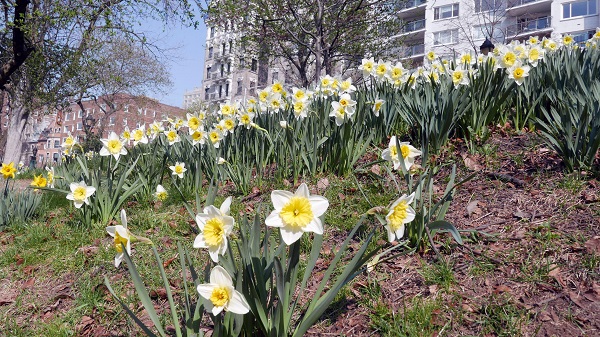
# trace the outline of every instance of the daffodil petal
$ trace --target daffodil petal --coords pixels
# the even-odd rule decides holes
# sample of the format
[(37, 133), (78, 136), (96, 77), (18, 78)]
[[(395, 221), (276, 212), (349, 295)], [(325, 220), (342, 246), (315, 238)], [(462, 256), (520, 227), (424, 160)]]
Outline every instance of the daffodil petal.
[(280, 211), (273, 211), (265, 220), (265, 221), (266, 226), (272, 227), (276, 227), (281, 228), (279, 227), (284, 227), (284, 224), (280, 216)]
[(323, 225), (320, 219), (318, 218), (314, 218), (313, 221), (309, 222), (302, 230), (305, 232), (313, 232), (316, 234), (322, 235), (323, 233)]
[(228, 273), (224, 268), (220, 266), (216, 266), (211, 270), (210, 277), (210, 284), (226, 285), (231, 287), (233, 286), (233, 282), (231, 277)]
[(223, 215), (229, 215), (230, 210), (230, 206), (232, 202), (232, 197), (230, 196), (224, 200), (219, 209)]
[(271, 197), (273, 205), (276, 210), (279, 210), (285, 206), (289, 200), (291, 198), (295, 195), (291, 193), (291, 192), (279, 190), (275, 190), (271, 192)]
[(297, 241), (301, 237), (304, 232), (300, 229), (291, 229), (287, 227), (281, 227), (280, 230), (281, 235), (284, 242), (288, 245), (290, 245)]
[(193, 248), (206, 248), (208, 247), (204, 239), (204, 235), (202, 233), (198, 235), (197, 235), (195, 239), (193, 244)]
[(216, 285), (210, 284), (201, 284), (197, 286), (197, 290), (200, 295), (201, 296), (206, 299), (210, 299), (210, 297), (215, 286)]
[(329, 204), (328, 200), (325, 197), (314, 195), (308, 197), (309, 201), (311, 205), (312, 211), (315, 217), (318, 217), (325, 213), (328, 208)]
[(245, 299), (238, 291), (234, 290), (231, 298), (227, 306), (227, 310), (234, 313), (239, 314), (244, 314), (249, 313), (250, 309), (249, 305)]

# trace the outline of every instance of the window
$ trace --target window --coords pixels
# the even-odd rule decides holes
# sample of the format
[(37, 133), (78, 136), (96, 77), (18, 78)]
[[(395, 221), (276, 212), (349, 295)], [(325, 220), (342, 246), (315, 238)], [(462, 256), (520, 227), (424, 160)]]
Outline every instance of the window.
[(480, 39), (482, 40), (486, 38), (490, 38), (494, 40), (502, 41), (504, 38), (504, 34), (501, 28), (488, 25), (478, 25), (473, 27), (473, 39), (476, 40)]
[(240, 68), (243, 68), (245, 64), (244, 65), (245, 61), (243, 57), (239, 59), (239, 64)]
[(250, 95), (255, 95), (255, 89), (256, 83), (253, 81), (251, 81), (250, 84)]
[(103, 104), (100, 104), (100, 107), (102, 111), (106, 111), (107, 105), (105, 103), (101, 103)]
[(232, 53), (233, 43), (233, 41), (229, 41), (229, 52)]
[(220, 67), (220, 74), (222, 78), (224, 75), (224, 71), (225, 67), (224, 69), (224, 64), (221, 64)]
[(278, 82), (279, 80), (279, 73), (277, 72), (273, 72), (272, 75), (272, 83)]
[[(78, 115), (79, 118), (82, 118), (83, 116), (83, 111), (81, 110), (79, 110)], [(86, 109), (86, 112), (89, 116), (89, 109)]]
[(82, 130), (82, 123), (80, 122), (77, 123), (77, 128), (76, 129), (80, 131)]
[[(456, 3), (455, 4), (451, 4), (434, 8), (434, 20), (446, 19), (447, 18), (458, 17), (459, 13), (459, 5), (460, 4)], [(486, 0), (481, 0), (484, 1), (488, 1)]]
[(458, 41), (458, 29), (453, 29), (455, 30), (448, 30), (444, 31), (436, 32), (433, 33), (434, 37), (434, 45), (439, 45), (457, 43)]
[(208, 66), (206, 71), (207, 77), (208, 80), (210, 77), (211, 68), (212, 67)]
[(597, 14), (597, 0), (583, 0), (585, 1), (580, 1), (563, 4), (563, 17), (564, 19), (583, 16)]
[(223, 97), (222, 96), (222, 85), (219, 85), (219, 98)]
[(225, 55), (226, 51), (226, 43), (222, 43), (222, 55)]
[(228, 96), (229, 94), (229, 83), (226, 83), (225, 86), (225, 96)]
[(141, 115), (142, 113), (142, 108), (140, 107), (138, 107), (137, 112), (138, 115)]
[(213, 47), (210, 47), (209, 49), (209, 53), (208, 58), (212, 58), (213, 56)]
[(257, 70), (257, 61), (256, 59), (252, 59), (251, 66), (251, 71), (252, 71), (256, 72)]
[(231, 63), (228, 63), (227, 66), (227, 73), (230, 73), (231, 71)]
[(109, 126), (111, 126), (115, 124), (115, 117), (113, 116), (112, 115), (109, 119)]
[(64, 126), (63, 129), (64, 127), (63, 131), (64, 133), (68, 133), (68, 126)]
[(595, 30), (589, 30), (591, 31), (577, 32), (571, 33), (572, 36), (575, 42), (576, 43), (580, 44), (585, 45), (585, 42), (593, 37), (595, 33)]
[(124, 105), (124, 111), (125, 113), (129, 113), (129, 105)]
[(210, 28), (210, 36), (211, 38), (214, 37), (215, 33), (215, 28), (214, 26)]
[(502, 0), (475, 0), (475, 13), (494, 11), (500, 10), (502, 7)]
[(69, 114), (68, 111), (65, 115), (65, 121), (69, 121)]
[(236, 93), (237, 95), (241, 95), (242, 93), (242, 81), (237, 81), (237, 86)]
[(125, 117), (123, 120), (123, 126), (127, 126), (127, 120)]
[(204, 99), (207, 100), (209, 99), (209, 88), (205, 88), (205, 95)]
[(62, 147), (60, 145), (60, 141), (58, 140), (54, 140), (54, 148), (58, 148)]

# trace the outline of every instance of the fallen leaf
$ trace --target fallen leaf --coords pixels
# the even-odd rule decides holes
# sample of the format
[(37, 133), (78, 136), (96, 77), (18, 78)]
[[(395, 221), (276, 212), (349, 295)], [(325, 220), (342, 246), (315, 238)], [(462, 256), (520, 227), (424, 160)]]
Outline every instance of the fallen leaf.
[(83, 254), (87, 257), (91, 257), (97, 253), (99, 249), (99, 247), (95, 246), (86, 246), (78, 248), (78, 252), (84, 253)]
[(480, 214), (482, 213), (480, 208), (478, 206), (479, 201), (477, 200), (473, 200), (475, 201), (471, 201), (466, 207), (468, 217), (470, 217), (474, 214)]
[(24, 282), (21, 288), (24, 289), (26, 289), (32, 286), (35, 282), (35, 278), (33, 277)]
[(600, 255), (600, 236), (596, 236), (586, 241), (584, 245), (587, 250), (588, 254), (593, 254)]
[(569, 296), (570, 300), (578, 306), (583, 309), (585, 309), (585, 308), (580, 301), (581, 298), (582, 297), (571, 291), (567, 291), (567, 293)]
[(473, 171), (482, 171), (484, 167), (480, 165), (477, 160), (470, 155), (463, 153), (461, 155), (465, 165), (467, 168)]
[(376, 164), (372, 166), (371, 167), (371, 172), (377, 175), (380, 175), (380, 166)]
[(531, 218), (531, 214), (527, 212), (523, 211), (518, 208), (517, 209), (517, 210), (513, 215), (518, 218), (521, 219), (527, 219)]
[(14, 299), (12, 299), (5, 297), (0, 297), (0, 306), (4, 305), (8, 305), (9, 304), (14, 303)]
[(506, 293), (510, 293), (510, 288), (504, 285), (498, 285), (494, 291), (495, 294)]
[(338, 198), (343, 201), (346, 198), (344, 194), (340, 193), (338, 193)]
[(317, 188), (320, 190), (323, 190), (329, 186), (329, 182), (327, 178), (323, 178), (319, 180), (317, 184)]
[(16, 256), (15, 254), (15, 259), (16, 265), (20, 265), (24, 263), (24, 259), (17, 254)]
[(167, 268), (173, 261), (177, 259), (178, 255), (177, 253), (174, 257), (164, 261), (163, 264), (163, 268)]
[(251, 191), (251, 192), (255, 194), (259, 194), (260, 193), (260, 189), (256, 186), (254, 186)]
[(552, 264), (549, 266), (550, 272), (549, 270), (548, 276), (552, 277), (553, 278), (563, 287), (567, 286), (566, 285), (562, 278), (560, 274), (560, 269), (556, 264)]

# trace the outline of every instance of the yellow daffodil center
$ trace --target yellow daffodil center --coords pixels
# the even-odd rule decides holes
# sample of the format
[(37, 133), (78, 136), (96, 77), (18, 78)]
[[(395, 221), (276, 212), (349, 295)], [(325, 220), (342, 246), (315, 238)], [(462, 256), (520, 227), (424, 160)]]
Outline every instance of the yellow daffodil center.
[(408, 215), (408, 205), (405, 201), (401, 201), (393, 208), (393, 212), (391, 214), (388, 218), (390, 228), (394, 231), (398, 230), (403, 224)]
[(294, 110), (297, 111), (302, 111), (304, 107), (304, 103), (302, 101), (298, 101), (294, 103)]
[(455, 71), (453, 74), (453, 82), (456, 84), (461, 82), (463, 78), (463, 73), (460, 71)]
[(407, 158), (410, 152), (408, 145), (402, 145), (400, 146), (402, 155), (403, 158)]
[(347, 81), (343, 81), (340, 86), (343, 91), (345, 91), (349, 89), (350, 89), (351, 83), (350, 81), (346, 80)]
[(219, 246), (223, 241), (225, 234), (225, 230), (223, 221), (220, 218), (214, 217), (207, 221), (205, 225), (203, 230), (203, 234), (205, 241), (208, 246)]
[(268, 92), (264, 91), (262, 91), (259, 93), (259, 97), (260, 101), (265, 102), (266, 102), (268, 96)]
[(73, 192), (73, 199), (76, 201), (83, 202), (86, 198), (86, 188), (82, 186), (77, 186)]
[(228, 130), (230, 130), (234, 128), (235, 124), (233, 120), (232, 119), (228, 119), (224, 121), (225, 128)]
[(396, 160), (397, 158), (398, 153), (396, 145), (392, 145), (391, 147), (390, 145), (390, 155), (392, 159), (392, 160)]
[(305, 96), (305, 95), (304, 91), (300, 90), (298, 90), (294, 95), (297, 100), (302, 100)]
[(160, 191), (162, 192), (157, 192), (156, 194), (156, 198), (161, 201), (163, 201), (167, 199), (168, 195), (166, 191)]
[(231, 294), (228, 288), (224, 286), (218, 286), (214, 288), (213, 289), (210, 298), (210, 300), (215, 307), (223, 307), (229, 302)]
[(73, 145), (74, 143), (74, 139), (70, 136), (65, 139), (65, 146), (69, 147)]
[(568, 45), (572, 43), (573, 41), (573, 37), (571, 36), (565, 36), (563, 39), (563, 43), (566, 45)]
[(515, 79), (522, 79), (524, 74), (524, 69), (519, 67), (514, 70), (513, 75)]
[(379, 101), (375, 103), (375, 110), (378, 111), (381, 109), (383, 102), (381, 101)]
[(531, 49), (529, 53), (529, 60), (531, 61), (535, 61), (539, 59), (539, 50), (534, 48), (535, 49)]
[(464, 64), (468, 64), (470, 63), (472, 59), (470, 54), (466, 54), (462, 56), (461, 61)]
[(172, 130), (167, 133), (167, 137), (169, 142), (173, 142), (175, 141), (177, 137), (177, 133), (174, 131)]
[(395, 79), (396, 79), (402, 76), (403, 72), (401, 68), (397, 67), (394, 67), (392, 70), (392, 78)]
[(435, 53), (433, 51), (429, 51), (431, 52), (428, 52), (427, 56), (430, 61), (434, 60), (435, 58)]
[(131, 137), (131, 135), (129, 131), (124, 131), (122, 136), (123, 136), (124, 139), (130, 139)]
[(203, 137), (203, 133), (198, 131), (197, 131), (192, 134), (192, 137), (195, 142), (196, 141), (200, 141)]
[(232, 108), (230, 105), (224, 105), (221, 109), (221, 113), (224, 115), (229, 115), (231, 114), (233, 109)]
[(191, 117), (188, 121), (188, 124), (189, 128), (193, 130), (197, 130), (200, 125), (200, 123), (199, 119), (195, 117)]
[(349, 105), (349, 101), (348, 103), (347, 99), (341, 98), (339, 102), (342, 107), (345, 107)]
[(110, 153), (112, 154), (116, 154), (120, 153), (122, 147), (122, 143), (117, 139), (109, 139), (107, 143), (107, 147)]
[(507, 52), (503, 57), (504, 63), (509, 67), (513, 65), (514, 64), (516, 60), (516, 56), (515, 54), (511, 52)]
[(183, 171), (183, 166), (181, 165), (176, 165), (174, 170), (176, 174), (181, 174), (185, 171)]
[(213, 132), (210, 133), (209, 137), (212, 143), (214, 143), (218, 142), (219, 138), (219, 137), (218, 133), (213, 131)]
[(47, 184), (48, 184), (52, 185), (54, 180), (54, 173), (53, 175), (52, 171), (48, 171), (47, 178)]
[(331, 83), (329, 79), (330, 78), (323, 78), (321, 81), (321, 85), (325, 87), (328, 87)]
[(133, 132), (133, 137), (134, 141), (140, 141), (143, 137), (144, 134), (143, 134), (142, 130), (138, 129)]
[(123, 248), (122, 245), (127, 245), (128, 239), (124, 237), (121, 236), (118, 231), (115, 230), (115, 234), (114, 241), (115, 248), (118, 253), (122, 253), (123, 252)]
[(385, 64), (382, 64), (377, 66), (376, 71), (377, 75), (382, 76), (386, 73), (387, 69)]
[(284, 205), (280, 212), (280, 216), (285, 225), (288, 226), (299, 229), (303, 228), (309, 224), (314, 218), (311, 205), (309, 201), (306, 197), (302, 197), (294, 196)]
[(279, 83), (275, 83), (274, 85), (273, 83), (272, 90), (273, 92), (278, 93), (282, 91), (283, 89), (282, 85)]

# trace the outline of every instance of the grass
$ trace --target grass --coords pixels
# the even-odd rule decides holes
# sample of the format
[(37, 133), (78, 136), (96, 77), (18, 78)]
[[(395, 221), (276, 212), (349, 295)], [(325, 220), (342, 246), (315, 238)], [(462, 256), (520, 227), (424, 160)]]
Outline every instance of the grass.
[(420, 297), (414, 297), (409, 303), (403, 302), (403, 308), (397, 312), (392, 311), (388, 306), (379, 301), (373, 308), (373, 312), (370, 317), (372, 326), (381, 336), (398, 337), (432, 336), (439, 332), (448, 321), (441, 315), (443, 308), (440, 300), (424, 299)]
[(530, 320), (530, 314), (525, 310), (518, 307), (511, 301), (509, 297), (502, 295), (501, 296), (493, 295), (484, 303), (480, 309), (482, 321), (481, 322), (483, 333), (490, 333), (500, 337), (524, 336), (523, 330)]
[(420, 275), (424, 278), (427, 285), (438, 285), (442, 290), (448, 291), (451, 287), (456, 281), (452, 267), (450, 263), (445, 261), (440, 261), (431, 264), (423, 263), (419, 272)]

